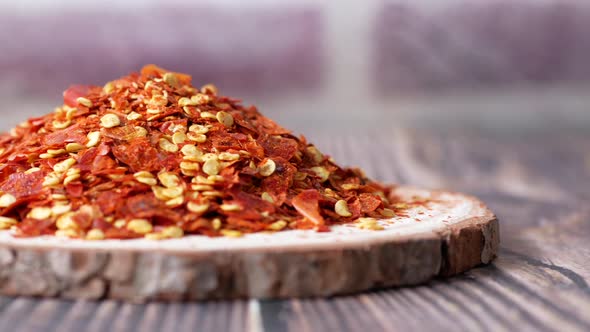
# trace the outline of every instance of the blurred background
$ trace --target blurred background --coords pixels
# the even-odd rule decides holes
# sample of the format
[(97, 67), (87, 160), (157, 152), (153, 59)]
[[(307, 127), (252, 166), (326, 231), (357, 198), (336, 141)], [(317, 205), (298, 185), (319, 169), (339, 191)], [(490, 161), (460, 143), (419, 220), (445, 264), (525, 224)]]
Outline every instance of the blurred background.
[(362, 130), (383, 127), (494, 130), (511, 131), (566, 130), (583, 131), (590, 127), (589, 99), (590, 73), (590, 2), (583, 0), (419, 0), (366, 1), (361, 7), (357, 2), (327, 1), (217, 0), (125, 1), (21, 0), (0, 2), (0, 114), (7, 115), (1, 125), (5, 130), (27, 116), (46, 113), (60, 102), (61, 93), (70, 83), (89, 83), (98, 84), (140, 69), (143, 64), (155, 63), (167, 69), (191, 73), (197, 85), (213, 81), (226, 94), (242, 98), (245, 103), (258, 105), (263, 112), (299, 132), (311, 135), (315, 132)]

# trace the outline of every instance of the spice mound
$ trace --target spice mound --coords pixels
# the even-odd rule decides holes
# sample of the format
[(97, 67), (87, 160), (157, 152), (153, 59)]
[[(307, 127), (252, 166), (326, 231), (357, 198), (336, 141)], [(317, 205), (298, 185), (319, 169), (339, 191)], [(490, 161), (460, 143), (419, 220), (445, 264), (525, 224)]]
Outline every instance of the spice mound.
[(358, 169), (341, 168), (303, 137), (298, 137), (261, 114), (254, 106), (243, 107), (238, 100), (220, 95), (214, 86), (192, 87), (190, 76), (165, 70), (149, 64), (139, 72), (107, 83), (103, 87), (74, 85), (64, 92), (64, 105), (47, 115), (27, 120), (0, 137), (0, 229), (11, 229), (14, 236), (25, 237), (48, 235), (92, 240), (139, 238), (157, 239), (176, 238), (189, 234), (236, 237), (246, 233), (300, 229), (328, 231), (331, 224), (354, 223), (362, 229), (381, 229), (376, 219), (393, 217), (396, 212), (390, 195), (391, 189), (370, 180)]

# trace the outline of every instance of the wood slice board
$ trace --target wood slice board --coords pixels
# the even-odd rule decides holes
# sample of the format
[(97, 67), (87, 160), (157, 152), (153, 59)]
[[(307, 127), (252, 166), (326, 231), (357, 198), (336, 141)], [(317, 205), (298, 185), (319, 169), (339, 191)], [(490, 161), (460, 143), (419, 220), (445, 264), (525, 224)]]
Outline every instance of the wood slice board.
[(326, 296), (356, 292), (376, 288), (419, 284), (438, 276), (452, 276), (478, 265), (488, 263), (496, 256), (499, 242), (498, 221), (491, 211), (477, 198), (457, 193), (424, 190), (411, 187), (398, 187), (395, 193), (408, 199), (416, 196), (434, 200), (426, 206), (418, 206), (408, 210), (408, 216), (379, 221), (385, 229), (380, 231), (362, 230), (352, 225), (333, 226), (330, 232), (301, 231), (297, 230), (274, 233), (249, 234), (240, 238), (193, 236), (163, 241), (129, 240), (86, 241), (50, 237), (28, 238), (14, 238), (6, 231), (0, 233), (0, 293), (7, 295), (54, 296), (68, 298), (110, 298), (141, 302), (149, 300), (194, 300), (240, 298), (270, 298)]

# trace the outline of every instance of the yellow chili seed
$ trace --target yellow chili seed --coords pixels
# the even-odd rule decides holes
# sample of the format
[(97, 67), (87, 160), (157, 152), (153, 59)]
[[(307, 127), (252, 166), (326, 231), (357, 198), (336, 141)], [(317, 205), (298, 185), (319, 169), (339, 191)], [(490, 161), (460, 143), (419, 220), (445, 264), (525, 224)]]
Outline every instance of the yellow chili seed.
[(241, 205), (237, 204), (221, 204), (220, 207), (220, 209), (227, 212), (231, 212), (238, 211), (242, 210), (242, 209)]
[(17, 224), (17, 220), (16, 219), (0, 216), (0, 230), (4, 230), (9, 229), (13, 226)]
[(266, 177), (272, 175), (276, 169), (276, 163), (271, 159), (266, 159), (263, 163), (259, 165), (259, 174)]
[(55, 121), (52, 122), (53, 127), (57, 129), (64, 129), (70, 126), (71, 125), (71, 121), (69, 120), (67, 120), (63, 122)]
[(393, 210), (385, 208), (380, 211), (380, 214), (384, 217), (391, 218), (395, 216), (395, 212)]
[(161, 233), (149, 233), (144, 235), (144, 238), (150, 240), (156, 240), (156, 241), (165, 239), (165, 236)]
[(197, 94), (193, 96), (190, 99), (198, 105), (201, 105), (209, 103), (211, 101), (211, 97), (205, 94)]
[(61, 176), (55, 173), (48, 173), (45, 177), (42, 183), (42, 186), (45, 187), (49, 187), (57, 185), (61, 182)]
[(85, 148), (85, 146), (81, 144), (77, 143), (68, 143), (66, 146), (66, 151), (71, 153), (80, 151), (81, 150)]
[(179, 85), (179, 81), (176, 75), (173, 73), (167, 72), (169, 73), (165, 73), (162, 78), (164, 82), (171, 86), (172, 87), (178, 87)]
[(182, 196), (178, 196), (176, 197), (171, 199), (165, 202), (167, 203), (164, 203), (168, 206), (175, 207), (182, 205), (184, 202), (184, 197)]
[(352, 216), (352, 214), (349, 210), (347, 203), (345, 200), (338, 200), (335, 205), (335, 212), (340, 216), (344, 217), (348, 217)]
[(79, 179), (80, 178), (80, 174), (71, 174), (73, 175), (66, 176), (64, 179), (63, 183), (64, 185), (68, 185), (70, 183)]
[(327, 181), (331, 173), (324, 167), (319, 166), (315, 167), (312, 167), (311, 170), (319, 177), (321, 182)]
[(211, 223), (214, 230), (219, 230), (221, 228), (222, 224), (222, 222), (220, 218), (214, 218)]
[(177, 145), (169, 141), (168, 139), (164, 138), (160, 138), (158, 142), (160, 148), (165, 151), (173, 153), (178, 152), (179, 149)]
[(65, 160), (55, 164), (53, 168), (54, 172), (59, 173), (64, 173), (70, 169), (76, 162), (77, 161), (73, 158), (69, 158)]
[(121, 124), (120, 120), (118, 116), (114, 114), (108, 113), (103, 116), (100, 120), (101, 124), (102, 127), (107, 128), (112, 128), (120, 125)]
[(79, 105), (81, 105), (85, 106), (89, 108), (92, 107), (93, 104), (92, 103), (89, 99), (82, 97), (78, 97), (76, 100)]
[(204, 125), (196, 124), (194, 124), (189, 127), (189, 131), (198, 134), (205, 134), (209, 132), (209, 127), (208, 127)]
[(170, 226), (164, 228), (161, 233), (166, 237), (169, 238), (179, 238), (183, 236), (184, 235), (184, 231), (179, 227), (175, 226)]
[(220, 169), (220, 165), (217, 159), (208, 159), (203, 165), (202, 169), (206, 174), (211, 175), (216, 175), (219, 173)]
[(16, 201), (16, 197), (8, 193), (6, 193), (1, 196), (0, 197), (0, 207), (4, 208), (9, 206), (15, 203)]
[(140, 119), (142, 116), (142, 115), (136, 112), (133, 111), (127, 115), (127, 119), (131, 121)]
[(216, 115), (217, 120), (226, 127), (232, 127), (234, 123), (234, 120), (232, 115), (228, 113), (223, 111), (219, 111)]
[(132, 219), (127, 223), (126, 227), (127, 229), (139, 234), (146, 234), (151, 232), (153, 228), (152, 224), (147, 220), (145, 219)]
[(228, 237), (233, 237), (235, 238), (243, 236), (242, 232), (236, 230), (222, 229), (220, 232), (223, 236)]
[(39, 220), (42, 220), (50, 218), (52, 214), (52, 209), (48, 207), (36, 207), (32, 209), (31, 210), (26, 217)]
[(207, 211), (209, 207), (209, 204), (207, 203), (203, 204), (199, 204), (192, 202), (188, 202), (187, 205), (187, 209), (191, 212), (199, 214), (203, 213)]
[(184, 143), (187, 138), (186, 135), (182, 132), (175, 132), (172, 137), (172, 139), (173, 143), (178, 144), (180, 144)]
[(56, 225), (57, 228), (62, 230), (65, 229), (78, 229), (78, 226), (71, 217), (74, 216), (74, 212), (67, 212), (57, 218)]
[(235, 154), (227, 152), (221, 152), (218, 157), (220, 159), (218, 160), (229, 161), (234, 161), (239, 160), (240, 156), (239, 154)]
[(31, 168), (27, 170), (23, 173), (28, 174), (29, 174), (37, 172), (41, 170), (41, 169), (37, 167), (32, 167), (34, 168)]
[(88, 141), (86, 145), (86, 147), (93, 147), (97, 145), (99, 143), (100, 139), (100, 132), (96, 131), (92, 132), (91, 132), (87, 134)]
[(261, 198), (266, 201), (270, 203), (274, 203), (274, 200), (271, 195), (267, 192), (263, 192), (261, 195)]
[(174, 173), (170, 172), (162, 172), (158, 174), (158, 178), (163, 185), (168, 188), (181, 186), (180, 185), (182, 184), (181, 178), (180, 180), (179, 176)]
[(105, 237), (105, 235), (103, 231), (99, 229), (91, 229), (86, 235), (86, 240), (103, 240)]
[(66, 213), (71, 211), (71, 205), (67, 204), (69, 205), (56, 205), (51, 208), (51, 213), (53, 216), (57, 216), (62, 215)]
[(267, 229), (275, 231), (279, 231), (283, 229), (287, 226), (287, 222), (283, 220), (279, 220), (271, 224), (267, 227)]
[(218, 90), (217, 87), (212, 84), (207, 84), (200, 88), (203, 93), (208, 93), (213, 95), (217, 95), (218, 94)]

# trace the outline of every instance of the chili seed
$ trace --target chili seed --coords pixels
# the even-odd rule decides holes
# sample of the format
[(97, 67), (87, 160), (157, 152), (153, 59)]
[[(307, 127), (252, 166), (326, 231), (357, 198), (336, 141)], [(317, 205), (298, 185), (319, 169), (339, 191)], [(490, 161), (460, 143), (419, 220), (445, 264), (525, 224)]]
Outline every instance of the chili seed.
[(78, 97), (76, 100), (79, 105), (82, 105), (89, 108), (92, 107), (93, 104), (92, 103), (89, 99), (82, 97)]
[(158, 142), (160, 148), (165, 151), (168, 152), (173, 153), (178, 152), (179, 149), (177, 145), (171, 142), (168, 139), (164, 138), (160, 138)]
[(214, 218), (211, 223), (214, 230), (219, 230), (221, 228), (222, 224), (222, 222), (220, 218)]
[(71, 121), (69, 120), (67, 120), (63, 122), (57, 121), (53, 121), (52, 124), (54, 128), (59, 129), (64, 129), (70, 126), (71, 125)]
[(64, 173), (72, 167), (76, 162), (77, 161), (73, 158), (69, 158), (61, 162), (55, 164), (53, 168), (54, 172), (59, 173)]
[(42, 186), (45, 187), (49, 187), (57, 185), (61, 182), (61, 177), (58, 175), (54, 173), (48, 173), (45, 177), (42, 183)]
[(242, 207), (238, 204), (221, 204), (220, 207), (221, 210), (228, 212), (233, 212), (242, 210)]
[(345, 200), (338, 200), (335, 205), (335, 212), (340, 216), (344, 217), (348, 217), (352, 216), (352, 214), (349, 210), (347, 203)]
[(100, 118), (101, 125), (102, 127), (107, 128), (112, 128), (120, 125), (121, 124), (120, 120), (118, 116), (114, 114), (109, 113)]
[(61, 230), (70, 229), (78, 229), (78, 226), (71, 217), (74, 216), (74, 213), (70, 212), (64, 214), (57, 218), (56, 225), (57, 228)]
[(306, 149), (306, 150), (310, 155), (316, 164), (318, 164), (322, 162), (323, 160), (323, 156), (321, 152), (314, 146), (308, 146)]
[(216, 175), (218, 174), (220, 169), (220, 165), (217, 159), (208, 159), (203, 165), (202, 169), (206, 174), (211, 175)]
[(168, 72), (170, 73), (165, 73), (162, 78), (164, 82), (171, 86), (172, 87), (177, 87), (179, 86), (179, 82), (177, 76), (173, 73), (172, 73)]
[(86, 235), (86, 240), (103, 240), (105, 237), (105, 235), (103, 231), (99, 229), (91, 229)]
[(218, 90), (217, 87), (212, 84), (207, 84), (200, 88), (203, 93), (209, 94), (216, 95), (218, 94)]
[(187, 209), (192, 212), (195, 213), (200, 214), (205, 212), (209, 209), (209, 205), (208, 203), (204, 204), (199, 204), (192, 202), (188, 202), (187, 205)]
[(184, 143), (187, 138), (185, 134), (181, 132), (176, 132), (172, 137), (172, 139), (173, 143), (177, 144), (181, 144)]
[(127, 229), (139, 234), (146, 234), (151, 232), (153, 228), (153, 227), (149, 221), (145, 219), (132, 219), (127, 223), (126, 227)]
[(259, 174), (266, 177), (271, 175), (275, 172), (276, 168), (276, 166), (275, 162), (271, 159), (266, 159), (266, 160), (262, 162), (259, 166)]
[(9, 206), (13, 204), (17, 201), (15, 196), (11, 195), (13, 194), (6, 193), (1, 196), (0, 197), (0, 207), (4, 208)]
[(192, 132), (190, 132), (186, 134), (188, 139), (192, 141), (194, 141), (198, 143), (203, 143), (207, 140), (207, 136), (203, 134), (199, 134)]
[(287, 226), (287, 222), (284, 220), (279, 220), (271, 224), (266, 228), (273, 231), (279, 231), (283, 229)]
[(226, 127), (232, 127), (234, 123), (234, 120), (232, 115), (226, 112), (222, 111), (221, 111), (216, 114), (216, 116), (217, 120)]
[(66, 146), (66, 151), (71, 153), (80, 151), (81, 150), (85, 148), (85, 146), (81, 144), (77, 143), (68, 143)]
[(209, 132), (209, 128), (206, 126), (198, 124), (194, 124), (189, 127), (189, 131), (193, 132), (197, 134), (205, 134)]
[(380, 213), (383, 217), (390, 218), (394, 217), (395, 216), (395, 212), (393, 210), (385, 208), (380, 211)]
[(26, 171), (25, 170), (25, 174), (30, 174), (40, 171), (41, 169), (37, 167), (32, 167), (34, 168), (31, 168)]
[(27, 216), (33, 219), (42, 220), (50, 218), (52, 214), (52, 209), (47, 207), (36, 207), (32, 209), (31, 210)]
[(173, 198), (165, 202), (167, 203), (164, 203), (168, 206), (175, 207), (182, 205), (184, 202), (184, 198), (183, 196), (179, 196), (174, 198)]
[(233, 237), (235, 238), (243, 236), (242, 232), (236, 230), (222, 229), (220, 232), (223, 236), (228, 237)]
[(175, 226), (170, 226), (164, 228), (161, 233), (166, 237), (169, 238), (179, 238), (183, 236), (184, 235), (184, 231), (179, 227)]
[(218, 155), (219, 160), (228, 161), (234, 161), (239, 160), (240, 156), (239, 154), (235, 154), (226, 152), (223, 152)]
[(200, 114), (201, 118), (207, 119), (208, 118), (213, 119), (217, 119), (217, 116), (214, 114), (210, 112), (201, 112)]
[(16, 219), (0, 216), (0, 230), (4, 230), (9, 229), (13, 226), (17, 224), (17, 220)]
[(150, 186), (154, 186), (157, 184), (157, 180), (155, 178), (152, 173), (145, 171), (139, 171), (141, 172), (137, 172), (133, 175), (137, 182), (145, 184)]
[(132, 111), (132, 112), (128, 114), (126, 118), (131, 121), (140, 119), (142, 116), (142, 115), (136, 112)]
[(357, 227), (361, 229), (372, 230), (383, 230), (384, 228), (380, 225), (378, 223), (376, 219), (374, 218), (359, 218), (356, 223)]
[(274, 200), (271, 195), (267, 192), (263, 192), (261, 195), (261, 198), (266, 201), (270, 203), (274, 203)]
[(197, 105), (201, 105), (209, 103), (211, 100), (211, 99), (208, 95), (204, 94), (197, 94), (193, 96), (192, 95), (191, 100)]
[(91, 132), (87, 134), (88, 141), (86, 145), (86, 147), (92, 147), (96, 146), (99, 142), (100, 138), (100, 132), (96, 131), (92, 132)]
[(326, 168), (321, 166), (316, 166), (318, 167), (312, 167), (311, 170), (319, 177), (321, 182), (324, 182), (329, 179), (330, 173)]
[(51, 214), (54, 216), (58, 216), (66, 213), (71, 211), (71, 205), (56, 205), (51, 208)]

